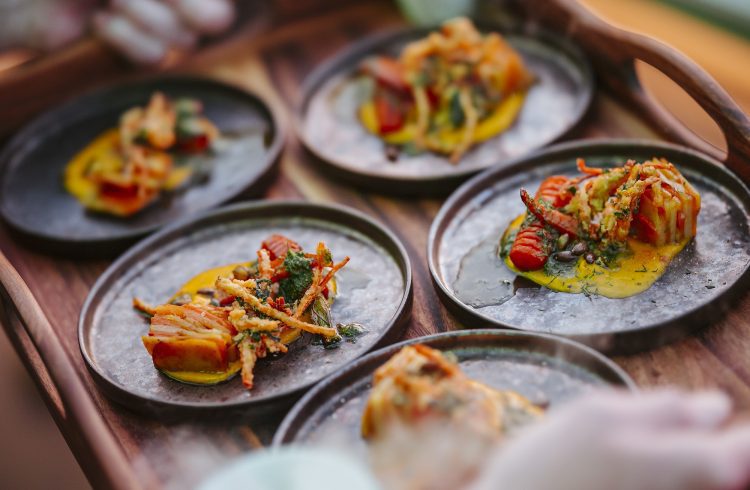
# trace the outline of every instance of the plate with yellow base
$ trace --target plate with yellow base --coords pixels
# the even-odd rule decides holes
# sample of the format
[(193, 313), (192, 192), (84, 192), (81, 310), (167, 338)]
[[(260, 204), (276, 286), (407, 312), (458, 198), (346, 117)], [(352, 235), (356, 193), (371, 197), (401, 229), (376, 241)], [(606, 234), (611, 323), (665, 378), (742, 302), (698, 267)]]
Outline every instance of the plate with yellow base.
[[(102, 88), (75, 98), (41, 115), (15, 135), (0, 154), (0, 214), (13, 232), (28, 244), (49, 253), (74, 256), (112, 256), (144, 235), (185, 216), (211, 208), (241, 196), (260, 192), (271, 177), (284, 140), (284, 133), (273, 110), (261, 98), (240, 88), (212, 79), (190, 76), (161, 76)], [(162, 191), (156, 199), (138, 212), (126, 217), (88, 210), (70, 191), (69, 171), (76, 165), (88, 166), (87, 155), (109, 145), (123, 113), (132, 107), (144, 107), (156, 91), (175, 101), (186, 97), (202, 104), (203, 115), (217, 127), (220, 134), (210, 152), (189, 156), (200, 170), (192, 174), (189, 184), (169, 192)]]
[[(405, 249), (394, 235), (379, 224), (359, 213), (342, 207), (317, 205), (300, 202), (257, 202), (235, 205), (208, 212), (163, 230), (136, 245), (109, 267), (94, 286), (83, 307), (79, 321), (79, 345), (89, 370), (104, 392), (118, 402), (138, 411), (165, 417), (192, 415), (218, 410), (261, 416), (288, 406), (310, 386), (347, 363), (373, 349), (395, 341), (400, 337), (411, 313), (412, 287), (410, 264)], [(218, 378), (209, 372), (202, 378), (158, 371), (141, 338), (149, 332), (149, 323), (133, 306), (134, 297), (153, 305), (166, 303), (177, 294), (189, 294), (214, 283), (217, 276), (254, 260), (256, 252), (267, 237), (274, 234), (283, 235), (299, 243), (303, 250), (314, 250), (318, 242), (323, 241), (338, 261), (347, 256), (351, 259), (337, 274), (331, 308), (332, 323), (360, 323), (365, 331), (353, 341), (343, 341), (334, 349), (326, 349), (310, 334), (280, 340), (288, 344), (287, 354), (260, 359), (254, 370), (255, 380), (252, 389), (246, 389), (238, 375)]]
[[(428, 249), (429, 266), (437, 292), (448, 308), (464, 322), (479, 326), (511, 328), (565, 336), (587, 343), (607, 352), (629, 352), (641, 350), (674, 340), (694, 328), (714, 321), (747, 286), (750, 274), (750, 194), (747, 187), (728, 169), (705, 155), (685, 147), (652, 141), (614, 139), (561, 144), (516, 161), (509, 167), (488, 170), (463, 185), (444, 204), (431, 227)], [(554, 175), (577, 176), (576, 159), (583, 158), (589, 167), (621, 167), (629, 158), (639, 162), (662, 157), (673, 163), (700, 195), (701, 205), (695, 237), (687, 242), (663, 247), (658, 253), (672, 258), (667, 263), (640, 250), (634, 250), (633, 261), (625, 257), (607, 270), (588, 264), (580, 257), (574, 266), (620, 283), (621, 291), (608, 290), (587, 275), (583, 285), (551, 277), (543, 278), (548, 268), (521, 275), (500, 254), (501, 238), (526, 209), (518, 193), (522, 187), (533, 193), (545, 178)]]
[(511, 32), (496, 27), (477, 25), (481, 33), (498, 32), (519, 55), (535, 79), (519, 104), (514, 104), (511, 95), (498, 107), (500, 119), (510, 119), (504, 131), (474, 146), (456, 163), (450, 163), (448, 156), (427, 152), (412, 154), (402, 151), (394, 161), (389, 160), (384, 142), (364, 127), (361, 109), (372, 89), (357, 72), (363, 61), (375, 55), (397, 56), (408, 43), (423, 38), (437, 28), (417, 28), (377, 34), (359, 41), (320, 66), (306, 79), (296, 121), (298, 133), (305, 145), (318, 159), (321, 166), (333, 176), (379, 192), (414, 195), (438, 195), (447, 193), (468, 177), (490, 166), (501, 165), (560, 138), (572, 129), (584, 115), (592, 100), (594, 83), (589, 63), (577, 47), (567, 41), (542, 31), (517, 29)]

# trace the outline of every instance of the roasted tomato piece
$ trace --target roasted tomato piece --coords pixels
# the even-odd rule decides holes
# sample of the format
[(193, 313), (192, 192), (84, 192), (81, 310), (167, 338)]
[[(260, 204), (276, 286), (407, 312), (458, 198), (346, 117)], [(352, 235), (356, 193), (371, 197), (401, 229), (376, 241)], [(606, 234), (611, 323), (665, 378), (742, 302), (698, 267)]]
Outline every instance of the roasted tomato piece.
[(384, 90), (377, 90), (373, 98), (375, 110), (379, 125), (379, 133), (386, 134), (398, 131), (404, 126), (406, 118), (405, 104), (397, 97)]
[(282, 235), (276, 234), (272, 235), (262, 242), (262, 248), (268, 251), (271, 261), (285, 256), (289, 250), (296, 251), (300, 251), (301, 249), (300, 245), (296, 242)]
[(138, 193), (138, 186), (135, 184), (121, 185), (111, 182), (102, 182), (99, 189), (101, 195), (111, 198), (122, 199), (128, 199), (136, 197)]
[(373, 77), (380, 84), (395, 91), (400, 94), (407, 95), (411, 95), (411, 90), (410, 86), (407, 82), (402, 65), (396, 59), (385, 57), (374, 57), (365, 61), (361, 67), (363, 72)]

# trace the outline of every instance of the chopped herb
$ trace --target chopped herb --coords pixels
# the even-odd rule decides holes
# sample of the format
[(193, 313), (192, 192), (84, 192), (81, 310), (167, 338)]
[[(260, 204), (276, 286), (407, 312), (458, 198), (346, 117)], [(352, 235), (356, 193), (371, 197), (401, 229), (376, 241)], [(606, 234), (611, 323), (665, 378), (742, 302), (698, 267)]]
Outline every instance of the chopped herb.
[(635, 270), (635, 272), (643, 273), (648, 272), (648, 271), (645, 265), (642, 265), (640, 269)]
[(363, 325), (356, 323), (351, 323), (347, 324), (338, 324), (336, 328), (340, 336), (352, 343), (356, 343), (356, 339), (368, 331)]
[(282, 279), (279, 283), (279, 291), (288, 304), (292, 304), (299, 300), (305, 292), (312, 284), (313, 274), (311, 267), (311, 261), (305, 257), (304, 252), (300, 251), (296, 252), (290, 250), (286, 255), (284, 262), (284, 266), (290, 277)]
[(569, 186), (571, 187), (568, 187), (567, 192), (571, 194), (571, 195), (575, 195), (577, 191), (577, 187), (573, 186)]
[(322, 344), (325, 350), (331, 350), (339, 348), (343, 339), (340, 335), (330, 338), (321, 337)]

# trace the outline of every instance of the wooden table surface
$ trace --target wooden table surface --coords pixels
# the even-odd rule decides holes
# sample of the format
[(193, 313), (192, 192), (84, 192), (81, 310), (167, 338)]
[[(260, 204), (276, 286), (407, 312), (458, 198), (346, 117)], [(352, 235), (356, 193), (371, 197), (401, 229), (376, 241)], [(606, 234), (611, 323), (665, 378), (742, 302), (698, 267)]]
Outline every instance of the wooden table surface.
[[(196, 420), (165, 424), (124, 410), (104, 398), (87, 372), (79, 351), (77, 336), (78, 313), (93, 283), (108, 265), (108, 261), (75, 261), (51, 257), (30, 251), (12, 239), (5, 228), (0, 228), (0, 249), (24, 279), (52, 326), (54, 337), (45, 341), (61, 344), (73, 367), (72, 374), (62, 382), (53, 383), (36, 346), (6, 303), (3, 326), (43, 391), (50, 410), (93, 486), (184, 488), (224, 461), (269, 442), (278, 421), (251, 422), (247, 419)], [(287, 114), (298, 98), (301, 80), (321, 61), (351, 41), (378, 30), (404, 23), (389, 3), (367, 1), (337, 10), (335, 14), (300, 17), (261, 35), (250, 33), (231, 40), (195, 56), (179, 70), (213, 76), (262, 93)], [(440, 302), (431, 283), (426, 257), (428, 227), (443, 201), (436, 199), (408, 199), (363, 192), (323, 176), (292, 134), (280, 161), (281, 172), (265, 194), (265, 199), (296, 199), (344, 204), (363, 211), (391, 228), (404, 243), (412, 261), (414, 277), (414, 309), (406, 338), (461, 327)], [(750, 320), (750, 295), (746, 295), (722, 317), (684, 340), (643, 353), (614, 358), (642, 387), (672, 385), (690, 389), (719, 388), (732, 395), (739, 413), (750, 413)], [(600, 91), (585, 122), (572, 138), (596, 138), (612, 136), (658, 138), (657, 134), (612, 96)], [(106, 428), (94, 434), (81, 428), (60, 390), (82, 387), (77, 396), (89, 397)]]

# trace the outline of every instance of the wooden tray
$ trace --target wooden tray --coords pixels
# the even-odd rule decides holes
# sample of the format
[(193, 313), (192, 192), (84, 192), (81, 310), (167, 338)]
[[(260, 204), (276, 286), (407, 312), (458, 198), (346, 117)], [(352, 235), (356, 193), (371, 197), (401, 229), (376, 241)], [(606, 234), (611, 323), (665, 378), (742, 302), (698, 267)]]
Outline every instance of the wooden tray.
[[(0, 229), (0, 248), (7, 259), (0, 258), (0, 280), (4, 286), (0, 318), (13, 343), (36, 380), (62, 432), (95, 487), (129, 488), (191, 485), (228, 459), (269, 442), (278, 421), (250, 425), (245, 418), (224, 419), (197, 424), (164, 424), (120, 408), (102, 395), (87, 371), (78, 350), (76, 323), (84, 298), (108, 263), (103, 261), (75, 261), (55, 259), (33, 253), (11, 239), (5, 229)], [(515, 8), (523, 18), (529, 18), (573, 39), (586, 51), (595, 68), (600, 87), (591, 110), (573, 137), (622, 136), (668, 140), (701, 149), (706, 147), (684, 129), (671, 123), (647, 98), (635, 75), (634, 59), (643, 59), (671, 77), (697, 99), (722, 128), (730, 145), (729, 157), (708, 151), (747, 178), (744, 167), (750, 159), (750, 122), (715, 81), (690, 61), (655, 41), (608, 26), (577, 5), (559, 0), (517, 0)], [(299, 98), (301, 81), (317, 64), (353, 41), (373, 32), (405, 25), (390, 2), (364, 0), (330, 10), (325, 1), (291, 21), (276, 22), (262, 37), (250, 32), (192, 57), (180, 70), (222, 78), (256, 91), (284, 110), (286, 122)], [(355, 190), (320, 176), (296, 139), (292, 138), (283, 154), (280, 175), (264, 196), (269, 199), (296, 198), (348, 204), (384, 222), (403, 240), (414, 268), (414, 310), (405, 338), (460, 328), (460, 324), (440, 303), (431, 283), (426, 256), (428, 229), (442, 202), (436, 199), (411, 200), (390, 198)], [(676, 385), (687, 388), (721, 388), (730, 393), (741, 412), (750, 409), (750, 365), (747, 360), (750, 342), (750, 295), (746, 292), (727, 316), (683, 340), (643, 354), (614, 358), (640, 386)]]

